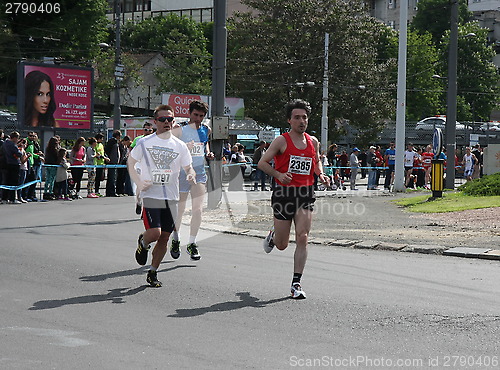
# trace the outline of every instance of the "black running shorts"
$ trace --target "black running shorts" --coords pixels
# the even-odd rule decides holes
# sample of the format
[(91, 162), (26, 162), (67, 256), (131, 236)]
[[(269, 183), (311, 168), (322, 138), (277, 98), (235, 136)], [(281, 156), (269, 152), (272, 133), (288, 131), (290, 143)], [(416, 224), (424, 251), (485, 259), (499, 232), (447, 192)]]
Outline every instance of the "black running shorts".
[(177, 201), (153, 199), (149, 198), (143, 198), (143, 220), (146, 231), (151, 228), (161, 228), (161, 231), (171, 233), (175, 228), (175, 221), (177, 213)]
[(276, 219), (283, 220), (292, 220), (294, 217), (297, 210), (301, 208), (312, 211), (314, 210), (315, 195), (313, 186), (295, 187), (282, 186), (278, 185), (274, 188), (271, 200), (274, 216)]

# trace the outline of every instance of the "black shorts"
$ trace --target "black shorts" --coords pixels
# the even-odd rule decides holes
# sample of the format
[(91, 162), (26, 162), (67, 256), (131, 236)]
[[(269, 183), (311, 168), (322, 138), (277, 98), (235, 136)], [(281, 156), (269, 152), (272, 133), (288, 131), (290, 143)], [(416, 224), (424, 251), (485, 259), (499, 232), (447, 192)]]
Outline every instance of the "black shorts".
[(298, 209), (303, 209), (313, 211), (315, 200), (315, 195), (313, 186), (296, 187), (282, 186), (278, 185), (274, 188), (271, 200), (274, 216), (276, 219), (283, 220), (292, 220), (294, 217)]
[(161, 228), (161, 231), (171, 233), (175, 228), (175, 221), (177, 214), (177, 201), (153, 199), (149, 198), (143, 198), (143, 222), (146, 230), (153, 228)]

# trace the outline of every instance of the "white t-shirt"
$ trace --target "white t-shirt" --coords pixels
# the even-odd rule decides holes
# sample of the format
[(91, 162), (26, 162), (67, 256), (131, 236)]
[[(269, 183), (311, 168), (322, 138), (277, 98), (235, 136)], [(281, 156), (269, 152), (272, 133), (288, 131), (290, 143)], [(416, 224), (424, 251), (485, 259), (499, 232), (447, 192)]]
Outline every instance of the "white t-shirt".
[(153, 184), (150, 188), (140, 193), (141, 198), (145, 198), (175, 200), (179, 200), (179, 177), (180, 169), (192, 163), (192, 158), (186, 144), (173, 135), (168, 139), (162, 139), (156, 134), (152, 134), (144, 137), (139, 140), (130, 154), (137, 162), (136, 169), (142, 181), (151, 181)]
[(413, 167), (414, 159), (420, 156), (419, 155), (417, 152), (413, 151), (407, 151), (409, 150), (405, 151), (404, 166), (407, 167)]

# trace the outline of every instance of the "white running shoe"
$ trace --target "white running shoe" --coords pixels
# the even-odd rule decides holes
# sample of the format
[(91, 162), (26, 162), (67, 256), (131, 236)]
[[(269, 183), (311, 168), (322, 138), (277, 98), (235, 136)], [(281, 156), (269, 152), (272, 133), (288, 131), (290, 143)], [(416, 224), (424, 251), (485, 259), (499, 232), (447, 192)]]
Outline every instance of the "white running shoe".
[(304, 299), (306, 298), (306, 294), (305, 293), (302, 289), (300, 283), (293, 283), (291, 287), (291, 298), (294, 299)]
[(273, 236), (274, 238), (274, 226), (273, 226), (270, 231), (268, 235), (264, 240), (263, 244), (263, 248), (266, 253), (270, 253), (273, 249), (274, 247)]

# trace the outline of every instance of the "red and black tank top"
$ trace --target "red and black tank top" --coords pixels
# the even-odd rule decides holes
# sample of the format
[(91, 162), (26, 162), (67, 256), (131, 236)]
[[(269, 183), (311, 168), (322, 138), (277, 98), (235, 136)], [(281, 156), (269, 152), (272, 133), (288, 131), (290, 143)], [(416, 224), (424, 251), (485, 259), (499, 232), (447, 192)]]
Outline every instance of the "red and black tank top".
[(316, 164), (316, 150), (314, 147), (311, 137), (306, 133), (304, 133), (307, 145), (304, 149), (298, 149), (294, 144), (288, 132), (283, 134), (284, 139), (285, 138), (287, 146), (284, 152), (275, 156), (274, 158), (276, 170), (283, 173), (288, 172), (292, 174), (292, 181), (288, 184), (285, 185), (276, 180), (279, 185), (296, 187), (305, 186), (312, 186), (314, 183), (314, 175)]

